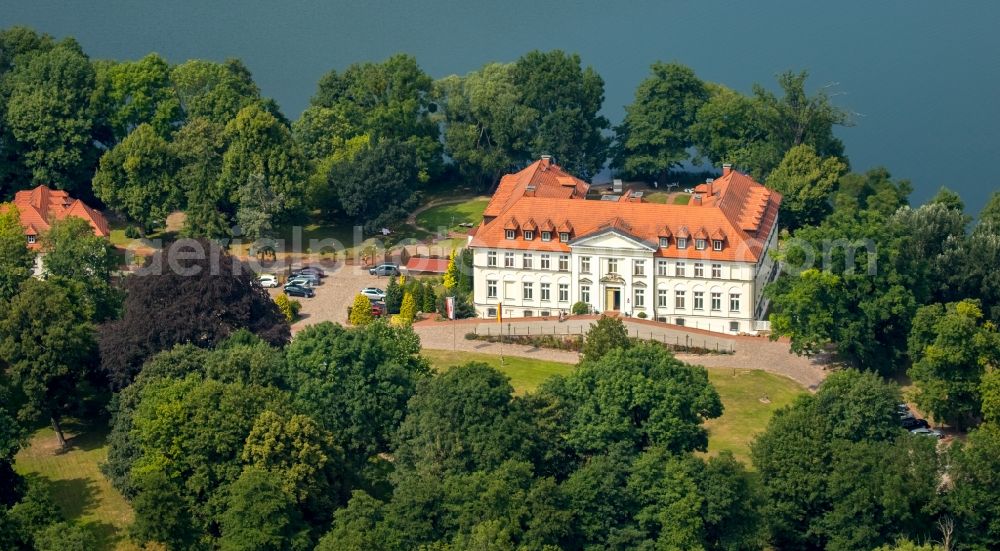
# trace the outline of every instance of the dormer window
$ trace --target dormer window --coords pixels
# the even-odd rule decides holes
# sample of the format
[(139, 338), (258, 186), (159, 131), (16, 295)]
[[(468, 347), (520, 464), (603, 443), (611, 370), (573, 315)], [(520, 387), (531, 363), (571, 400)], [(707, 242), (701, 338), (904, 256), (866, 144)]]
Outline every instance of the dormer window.
[(27, 238), (27, 243), (30, 244), (35, 244), (36, 242), (36, 236), (34, 235), (28, 235)]
[(541, 234), (541, 240), (547, 242), (547, 241), (551, 241), (551, 232), (547, 231), (542, 231)]
[(506, 238), (506, 239), (511, 240), (515, 239), (516, 234), (515, 230), (509, 229), (505, 230)]
[(713, 240), (713, 250), (717, 251), (721, 251), (723, 248), (723, 244), (722, 240)]
[(659, 244), (660, 248), (667, 248), (669, 245), (669, 238), (665, 237), (660, 237), (659, 240)]
[(569, 241), (569, 233), (567, 232), (560, 232), (559, 237), (560, 237), (560, 241), (565, 243)]
[(530, 230), (526, 230), (523, 232), (523, 236), (525, 240), (529, 241), (533, 240), (534, 236), (534, 231)]
[(695, 247), (697, 250), (701, 250), (705, 249), (706, 243), (707, 242), (703, 239), (696, 239), (695, 243)]
[(687, 242), (687, 238), (682, 237), (678, 237), (677, 240), (677, 248), (680, 249), (686, 249), (688, 244)]

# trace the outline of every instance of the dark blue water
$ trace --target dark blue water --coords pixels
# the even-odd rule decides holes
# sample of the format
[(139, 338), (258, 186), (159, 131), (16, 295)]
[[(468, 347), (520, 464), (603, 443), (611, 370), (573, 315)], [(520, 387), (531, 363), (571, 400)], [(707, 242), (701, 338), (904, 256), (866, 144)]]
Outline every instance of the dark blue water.
[(773, 75), (788, 69), (809, 69), (812, 87), (828, 86), (837, 104), (856, 113), (856, 126), (839, 131), (855, 171), (883, 164), (895, 175), (913, 180), (915, 203), (928, 199), (943, 184), (961, 193), (971, 211), (978, 211), (991, 191), (1000, 188), (1000, 103), (995, 99), (1000, 87), (1000, 3), (923, 1), (869, 2), (679, 2), (539, 1), (511, 0), (488, 2), (441, 0), (420, 2), (291, 0), (287, 2), (190, 0), (180, 1), (146, 0), (91, 1), (1, 0), (0, 28), (21, 23), (57, 36), (74, 35), (92, 57), (130, 59), (155, 51), (176, 63), (191, 58), (243, 58), (266, 94), (276, 98), (290, 118), (297, 118), (324, 72), (363, 60), (378, 60), (398, 51), (412, 53), (434, 78), (474, 70), (489, 61), (512, 61), (528, 50), (558, 48), (577, 53), (606, 79), (605, 115), (617, 123), (652, 61), (673, 59), (693, 67), (701, 77), (748, 93), (754, 81), (773, 86)]

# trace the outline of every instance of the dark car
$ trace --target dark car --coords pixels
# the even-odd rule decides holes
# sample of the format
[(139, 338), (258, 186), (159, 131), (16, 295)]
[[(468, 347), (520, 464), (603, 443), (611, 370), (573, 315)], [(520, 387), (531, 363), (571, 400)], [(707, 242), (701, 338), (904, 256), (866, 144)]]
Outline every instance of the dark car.
[(394, 264), (382, 264), (369, 269), (370, 275), (383, 276), (395, 276), (400, 274), (398, 266)]
[(297, 285), (286, 285), (284, 288), (285, 295), (311, 298), (315, 296), (315, 292), (310, 288)]
[(901, 420), (901, 427), (907, 430), (911, 430), (919, 428), (929, 428), (929, 424), (926, 420), (913, 417), (909, 417)]
[(312, 266), (305, 266), (305, 267), (292, 271), (293, 275), (313, 275), (321, 278), (326, 276), (325, 272), (320, 268)]

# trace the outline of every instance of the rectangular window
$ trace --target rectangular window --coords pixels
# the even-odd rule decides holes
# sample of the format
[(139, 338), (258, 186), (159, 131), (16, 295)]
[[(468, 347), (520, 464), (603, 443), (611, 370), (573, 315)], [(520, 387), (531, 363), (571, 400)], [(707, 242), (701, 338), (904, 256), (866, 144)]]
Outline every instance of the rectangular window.
[(694, 266), (694, 277), (704, 277), (704, 264), (702, 263), (695, 263)]
[(611, 258), (607, 260), (608, 264), (608, 274), (618, 274), (618, 259)]
[(543, 301), (550, 301), (550, 283), (540, 283), (540, 299)]
[(729, 331), (734, 333), (739, 331), (739, 322), (733, 321), (732, 320), (729, 324)]
[(531, 310), (524, 310), (523, 312), (523, 316), (526, 317), (533, 317), (533, 311)]
[(685, 271), (686, 266), (685, 262), (676, 262), (675, 267), (675, 277), (685, 277)]
[(569, 271), (569, 255), (560, 255), (558, 259), (558, 267), (559, 271)]
[(731, 312), (738, 312), (740, 309), (740, 294), (736, 293), (731, 293), (729, 296), (730, 303), (729, 308)]
[(580, 269), (581, 273), (589, 274), (591, 271), (591, 259), (588, 255), (587, 257), (580, 257)]
[(659, 244), (660, 248), (667, 248), (669, 245), (669, 238), (665, 237), (660, 237), (659, 240)]
[(721, 264), (712, 264), (711, 269), (711, 275), (713, 279), (718, 279), (722, 277), (722, 268)]
[(550, 263), (550, 254), (540, 254), (540, 269), (547, 270), (551, 268)]
[(657, 306), (660, 308), (666, 308), (668, 301), (668, 291), (665, 289), (659, 289), (657, 292)]
[(514, 252), (505, 252), (504, 257), (504, 267), (509, 268), (514, 268)]
[(703, 298), (704, 293), (701, 291), (695, 291), (693, 294), (694, 297), (693, 302), (693, 308), (696, 310), (704, 310), (704, 296)]
[(525, 230), (523, 233), (524, 239), (528, 241), (533, 240), (534, 236), (534, 231), (530, 230)]
[(532, 253), (523, 253), (523, 269), (531, 269), (533, 266), (533, 257)]
[(721, 251), (723, 247), (723, 242), (720, 240), (713, 240), (713, 249), (716, 251)]
[(533, 300), (533, 283), (529, 282), (523, 282), (522, 287), (523, 287), (522, 294), (524, 300)]
[(559, 237), (560, 235), (560, 241), (563, 242), (568, 242), (569, 240), (569, 233), (565, 232), (560, 232)]
[(645, 308), (644, 293), (644, 289), (638, 289), (638, 288), (634, 290), (634, 306), (637, 308)]
[(717, 292), (711, 292), (711, 311), (721, 311), (721, 293)]
[(546, 242), (551, 240), (551, 232), (547, 231), (542, 231), (541, 234), (541, 240)]
[(27, 242), (28, 244), (32, 244), (36, 243), (36, 236), (34, 235), (28, 235), (27, 238)]
[(489, 251), (487, 254), (487, 267), (497, 267), (497, 251)]
[(497, 298), (497, 293), (498, 285), (496, 280), (487, 280), (487, 298)]
[(511, 240), (515, 239), (515, 230), (509, 229), (505, 231), (506, 237), (506, 239)]
[(668, 262), (665, 260), (657, 260), (657, 276), (668, 276)]
[(687, 238), (684, 238), (681, 237), (677, 238), (677, 248), (680, 249), (686, 249), (687, 247)]
[(696, 239), (695, 242), (695, 247), (697, 250), (701, 250), (705, 249), (706, 243), (707, 242), (703, 239)]
[(495, 308), (488, 308), (487, 311), (487, 317), (490, 318), (495, 319), (497, 316), (497, 309)]
[(633, 276), (645, 276), (645, 262), (642, 260), (633, 260)]
[(685, 309), (685, 304), (686, 292), (678, 289), (675, 293), (675, 309)]
[(565, 283), (559, 283), (558, 286), (558, 300), (561, 302), (569, 302), (569, 284)]
[(590, 285), (582, 285), (580, 288), (580, 300), (585, 303), (590, 304)]

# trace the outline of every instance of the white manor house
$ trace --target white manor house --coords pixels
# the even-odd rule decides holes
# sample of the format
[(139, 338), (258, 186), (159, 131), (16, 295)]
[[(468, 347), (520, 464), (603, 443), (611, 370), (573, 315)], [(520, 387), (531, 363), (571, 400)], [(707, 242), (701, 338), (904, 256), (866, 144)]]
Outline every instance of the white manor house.
[(595, 312), (617, 313), (724, 333), (755, 333), (763, 327), (767, 306), (762, 289), (777, 276), (778, 268), (769, 251), (776, 246), (780, 195), (725, 164), (721, 178), (696, 186), (687, 204), (660, 204), (646, 201), (642, 193), (627, 191), (591, 197), (589, 184), (565, 172), (545, 155), (519, 173), (505, 175), (484, 212), (483, 222), (470, 233), (469, 246), (474, 252), (475, 307), (479, 316), (493, 318), (501, 308), (504, 318), (547, 316), (569, 311), (576, 302), (584, 302)]

